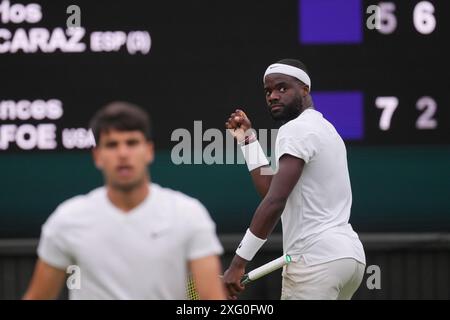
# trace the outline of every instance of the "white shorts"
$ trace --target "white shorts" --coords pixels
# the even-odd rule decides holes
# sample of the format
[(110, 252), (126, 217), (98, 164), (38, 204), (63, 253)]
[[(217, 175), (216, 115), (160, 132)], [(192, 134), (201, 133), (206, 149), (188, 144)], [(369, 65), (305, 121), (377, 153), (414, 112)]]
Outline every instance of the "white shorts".
[(311, 266), (306, 265), (303, 260), (296, 262), (292, 262), (283, 268), (282, 294), (280, 299), (285, 300), (349, 300), (361, 284), (364, 275), (365, 265), (352, 258), (345, 258)]

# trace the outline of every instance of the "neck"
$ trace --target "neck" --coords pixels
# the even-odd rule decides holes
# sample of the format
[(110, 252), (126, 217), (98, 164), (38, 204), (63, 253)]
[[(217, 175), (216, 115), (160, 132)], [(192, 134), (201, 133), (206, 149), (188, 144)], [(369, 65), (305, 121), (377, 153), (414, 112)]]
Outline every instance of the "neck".
[(305, 100), (302, 107), (301, 112), (301, 113), (306, 110), (309, 109), (314, 109), (314, 105), (312, 99), (311, 100), (311, 96), (308, 95)]
[(149, 180), (146, 178), (143, 182), (131, 189), (127, 190), (120, 189), (116, 187), (109, 185), (107, 187), (107, 195), (109, 199), (113, 204), (115, 206), (125, 212), (129, 212), (143, 202), (148, 195), (150, 191), (149, 184)]
[(287, 119), (281, 120), (281, 124), (283, 125), (288, 122), (296, 118), (302, 113), (306, 110), (309, 109), (314, 109), (314, 106), (311, 100), (310, 100), (305, 104), (303, 105), (301, 109), (300, 109), (298, 114), (292, 117)]
[(307, 106), (303, 107), (300, 113), (300, 114), (307, 110), (312, 109), (314, 109), (314, 106), (310, 105), (312, 106)]

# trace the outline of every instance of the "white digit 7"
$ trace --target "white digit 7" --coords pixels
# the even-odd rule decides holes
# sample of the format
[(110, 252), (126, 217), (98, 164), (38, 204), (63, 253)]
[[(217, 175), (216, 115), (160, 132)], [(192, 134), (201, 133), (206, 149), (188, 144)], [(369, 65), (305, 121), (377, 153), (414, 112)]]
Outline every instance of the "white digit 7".
[(375, 101), (376, 108), (383, 109), (383, 111), (380, 118), (379, 124), (379, 128), (384, 131), (386, 131), (390, 129), (391, 121), (393, 114), (396, 109), (398, 105), (399, 101), (397, 97), (377, 97)]

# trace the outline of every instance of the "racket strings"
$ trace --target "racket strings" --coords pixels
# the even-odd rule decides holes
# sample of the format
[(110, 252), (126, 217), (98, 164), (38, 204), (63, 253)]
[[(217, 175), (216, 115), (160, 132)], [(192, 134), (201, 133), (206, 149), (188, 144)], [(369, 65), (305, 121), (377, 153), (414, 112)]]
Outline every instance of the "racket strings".
[(193, 279), (192, 276), (189, 276), (187, 282), (186, 291), (186, 295), (188, 300), (199, 300), (199, 295), (197, 290)]

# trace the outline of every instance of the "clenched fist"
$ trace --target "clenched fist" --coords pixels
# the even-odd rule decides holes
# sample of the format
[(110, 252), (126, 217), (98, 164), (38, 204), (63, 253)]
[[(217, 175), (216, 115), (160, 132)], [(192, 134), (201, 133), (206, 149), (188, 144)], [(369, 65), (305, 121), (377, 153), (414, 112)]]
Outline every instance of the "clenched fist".
[(253, 132), (250, 130), (252, 127), (251, 123), (246, 114), (242, 110), (238, 109), (231, 114), (229, 118), (225, 124), (225, 126), (229, 131), (233, 137), (237, 140), (238, 143), (242, 143), (245, 140), (246, 136), (250, 136)]

